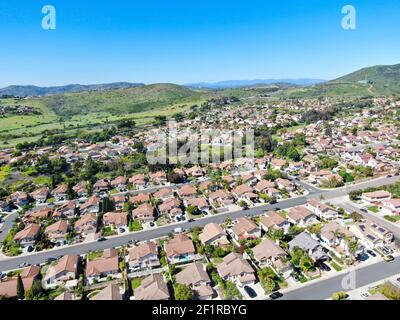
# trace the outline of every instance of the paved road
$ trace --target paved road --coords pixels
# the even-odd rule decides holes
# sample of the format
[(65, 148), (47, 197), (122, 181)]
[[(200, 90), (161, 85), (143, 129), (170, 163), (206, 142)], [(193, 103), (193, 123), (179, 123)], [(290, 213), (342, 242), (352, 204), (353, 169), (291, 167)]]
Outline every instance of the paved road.
[(49, 258), (55, 258), (67, 254), (75, 254), (79, 255), (90, 251), (103, 250), (107, 248), (125, 245), (130, 241), (142, 241), (162, 237), (167, 235), (172, 232), (177, 227), (181, 227), (185, 229), (189, 229), (197, 226), (201, 227), (211, 222), (220, 223), (224, 222), (227, 218), (236, 219), (242, 216), (252, 216), (259, 215), (266, 211), (271, 210), (284, 209), (305, 204), (310, 197), (317, 198), (322, 195), (326, 199), (338, 197), (345, 195), (352, 190), (363, 189), (372, 186), (378, 186), (393, 183), (400, 180), (400, 176), (399, 177), (383, 178), (372, 181), (365, 182), (358, 185), (349, 186), (333, 190), (319, 190), (314, 187), (312, 191), (309, 195), (285, 200), (273, 205), (262, 205), (245, 210), (241, 210), (234, 212), (221, 213), (216, 215), (212, 215), (192, 222), (187, 222), (155, 228), (129, 234), (112, 237), (105, 241), (101, 242), (94, 242), (82, 243), (37, 253), (34, 253), (4, 260), (0, 260), (0, 271), (3, 271), (17, 268), (21, 263), (38, 264), (45, 262)]
[[(350, 289), (344, 288), (343, 289), (342, 282), (349, 283), (343, 280), (345, 276), (347, 280), (349, 275), (348, 273), (343, 273), (334, 277), (314, 282), (284, 294), (280, 300), (319, 300), (331, 298), (332, 293), (340, 291), (347, 291)], [(355, 283), (356, 287), (352, 289), (359, 288), (378, 281), (382, 280), (400, 273), (400, 257), (397, 257), (393, 262), (387, 262), (383, 261), (357, 269), (355, 271)]]
[(2, 226), (0, 229), (1, 233), (0, 234), (0, 242), (2, 242), (6, 237), (10, 229), (12, 228), (14, 220), (17, 218), (18, 214), (18, 212), (15, 212), (8, 215), (4, 218), (4, 221)]
[(211, 222), (220, 223), (224, 222), (229, 217), (235, 219), (247, 215), (252, 216), (259, 215), (268, 210), (274, 210), (278, 206), (283, 209), (305, 204), (307, 200), (306, 196), (283, 201), (278, 204), (270, 205), (263, 205), (245, 210), (240, 210), (233, 212), (222, 213), (210, 216), (190, 222), (186, 222), (182, 223), (149, 229), (138, 232), (108, 238), (107, 241), (82, 243), (64, 247), (17, 257), (4, 260), (0, 260), (0, 271), (15, 269), (22, 263), (35, 264), (39, 264), (45, 261), (49, 258), (55, 258), (67, 254), (75, 254), (80, 255), (90, 251), (103, 250), (107, 248), (125, 245), (130, 241), (141, 241), (163, 237), (174, 231), (175, 228), (180, 227), (186, 229), (190, 229), (197, 226), (202, 227)]

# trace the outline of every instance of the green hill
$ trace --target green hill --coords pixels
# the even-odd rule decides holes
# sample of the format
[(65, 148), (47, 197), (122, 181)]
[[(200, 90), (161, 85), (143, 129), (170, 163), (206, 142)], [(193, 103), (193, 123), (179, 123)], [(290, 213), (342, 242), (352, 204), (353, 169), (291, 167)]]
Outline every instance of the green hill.
[(279, 93), (280, 95), (292, 97), (307, 97), (328, 96), (332, 97), (345, 96), (383, 96), (396, 94), (400, 94), (400, 64), (394, 65), (380, 65), (361, 69), (357, 71), (331, 81), (309, 87), (296, 88), (292, 88)]
[(108, 112), (112, 114), (120, 114), (137, 113), (157, 109), (161, 109), (176, 104), (193, 103), (203, 99), (209, 94), (202, 91), (193, 90), (185, 87), (173, 84), (154, 84), (143, 86), (123, 89), (104, 91), (96, 91), (76, 93), (71, 93), (48, 96), (27, 100), (27, 104), (31, 103), (38, 104), (60, 116), (70, 116), (101, 112)]

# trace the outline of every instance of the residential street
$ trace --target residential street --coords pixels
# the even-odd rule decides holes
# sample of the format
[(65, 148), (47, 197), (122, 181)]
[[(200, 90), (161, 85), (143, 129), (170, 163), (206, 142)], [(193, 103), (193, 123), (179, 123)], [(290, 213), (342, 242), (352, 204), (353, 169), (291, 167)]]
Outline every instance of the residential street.
[(224, 222), (227, 218), (236, 219), (242, 216), (252, 216), (259, 215), (263, 212), (270, 210), (285, 209), (305, 204), (308, 198), (313, 197), (318, 198), (322, 195), (325, 199), (329, 199), (343, 196), (354, 190), (361, 189), (373, 186), (374, 187), (394, 183), (400, 180), (399, 176), (388, 178), (382, 178), (355, 185), (348, 186), (332, 190), (321, 190), (318, 192), (316, 188), (310, 186), (309, 190), (313, 190), (309, 195), (280, 201), (279, 203), (271, 205), (269, 204), (262, 205), (244, 210), (233, 211), (205, 217), (194, 221), (175, 224), (145, 230), (138, 232), (115, 236), (100, 242), (96, 241), (76, 244), (41, 252), (24, 255), (4, 260), (0, 260), (0, 271), (15, 269), (22, 263), (35, 264), (39, 264), (44, 262), (50, 258), (57, 258), (66, 254), (75, 254), (80, 255), (90, 251), (103, 250), (107, 248), (125, 245), (130, 241), (141, 241), (153, 239), (165, 236), (174, 231), (177, 226), (185, 229), (189, 229), (197, 226), (202, 227), (211, 222), (220, 223)]
[[(307, 285), (302, 286), (299, 288), (284, 294), (281, 300), (316, 300), (327, 299), (331, 297), (332, 293), (342, 291), (348, 290), (342, 287), (342, 280), (349, 273), (343, 273), (333, 277), (318, 281), (314, 281)], [(358, 288), (400, 273), (400, 257), (398, 257), (393, 261), (388, 263), (384, 261), (360, 268), (355, 271), (356, 281), (355, 279), (356, 288)]]

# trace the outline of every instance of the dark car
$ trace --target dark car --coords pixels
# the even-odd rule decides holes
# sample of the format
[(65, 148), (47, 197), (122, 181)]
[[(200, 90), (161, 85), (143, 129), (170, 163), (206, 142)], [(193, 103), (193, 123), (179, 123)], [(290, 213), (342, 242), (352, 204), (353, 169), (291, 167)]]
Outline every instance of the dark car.
[(377, 256), (375, 252), (371, 250), (367, 250), (367, 253), (373, 257), (376, 257)]
[(319, 262), (317, 265), (318, 267), (324, 271), (331, 271), (331, 269), (328, 265), (323, 262)]
[(150, 222), (149, 226), (150, 224), (150, 227), (154, 227), (155, 226), (154, 222)]
[(268, 296), (270, 297), (270, 298), (274, 300), (277, 299), (281, 298), (283, 295), (283, 294), (278, 291), (276, 292), (275, 292)]
[(194, 222), (194, 219), (190, 219), (186, 222)]
[(105, 241), (108, 239), (104, 237), (100, 237), (97, 241), (100, 242)]
[(250, 296), (248, 297), (253, 298), (257, 297), (257, 293), (250, 287), (248, 286), (244, 286), (244, 287), (245, 292)]

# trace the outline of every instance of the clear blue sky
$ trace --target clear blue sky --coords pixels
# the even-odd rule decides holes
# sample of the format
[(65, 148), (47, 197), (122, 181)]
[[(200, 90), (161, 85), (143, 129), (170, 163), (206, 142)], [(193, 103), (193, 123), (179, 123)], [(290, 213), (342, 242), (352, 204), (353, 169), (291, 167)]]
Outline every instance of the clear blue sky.
[[(378, 64), (391, 64), (400, 63), (400, 0), (285, 0), (207, 0), (195, 1), (161, 0), (157, 1), (119, 0), (106, 1), (94, 0), (0, 0), (0, 86), (13, 84), (58, 85), (70, 83), (100, 83), (116, 81), (125, 81), (150, 83), (161, 82), (181, 83), (238, 79), (281, 78), (314, 78), (331, 79), (363, 67)], [(357, 10), (357, 30), (350, 31), (341, 29), (341, 7), (347, 4), (353, 4)], [(41, 28), (41, 7), (47, 4), (53, 4), (57, 10), (57, 30), (46, 31)]]

